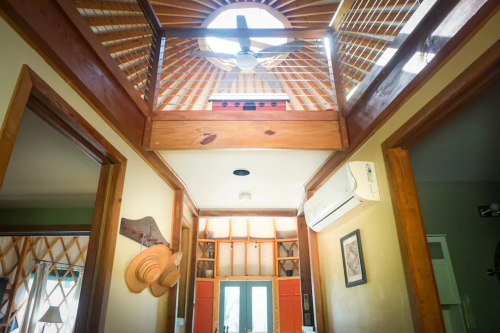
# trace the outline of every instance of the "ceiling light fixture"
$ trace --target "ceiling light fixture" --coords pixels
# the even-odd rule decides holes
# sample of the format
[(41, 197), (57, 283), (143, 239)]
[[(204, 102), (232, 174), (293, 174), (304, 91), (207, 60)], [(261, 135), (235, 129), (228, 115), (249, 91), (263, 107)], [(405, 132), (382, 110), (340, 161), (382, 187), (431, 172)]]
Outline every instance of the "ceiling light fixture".
[(240, 176), (246, 176), (250, 175), (250, 171), (249, 171), (245, 169), (237, 169), (233, 171), (233, 175)]

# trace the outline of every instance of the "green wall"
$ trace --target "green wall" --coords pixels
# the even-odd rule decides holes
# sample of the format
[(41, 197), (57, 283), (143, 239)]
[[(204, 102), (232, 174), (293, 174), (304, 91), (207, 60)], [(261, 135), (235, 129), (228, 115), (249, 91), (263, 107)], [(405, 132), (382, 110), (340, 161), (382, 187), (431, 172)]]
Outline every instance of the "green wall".
[(419, 199), (427, 234), (445, 234), (461, 299), (466, 295), (469, 296), (478, 327), (474, 332), (500, 332), (500, 322), (498, 318), (500, 307), (500, 285), (496, 277), (491, 277), (486, 274), (486, 269), (494, 267), (493, 257), (496, 246), (500, 239), (500, 218), (481, 218), (477, 210), (477, 206), (486, 205), (500, 201), (500, 182), (480, 182), (474, 181), (452, 182), (416, 182)]
[(0, 225), (52, 225), (91, 224), (92, 222), (93, 208), (17, 208), (15, 209), (0, 209)]

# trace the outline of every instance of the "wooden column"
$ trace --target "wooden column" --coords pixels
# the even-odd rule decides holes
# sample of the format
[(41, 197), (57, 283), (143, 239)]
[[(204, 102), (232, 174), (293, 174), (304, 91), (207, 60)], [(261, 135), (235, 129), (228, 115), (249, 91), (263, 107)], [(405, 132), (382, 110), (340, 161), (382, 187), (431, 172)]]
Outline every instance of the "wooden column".
[(197, 269), (197, 261), (196, 254), (198, 243), (199, 217), (194, 217), (191, 228), (192, 229), (191, 236), (191, 259), (189, 263), (189, 270), (191, 273), (187, 282), (187, 306), (185, 322), (186, 328), (186, 333), (193, 333), (194, 315), (194, 309), (196, 277)]
[(316, 232), (309, 228), (308, 229), (309, 253), (310, 264), (311, 268), (312, 290), (312, 299), (314, 314), (314, 321), (316, 325), (316, 332), (321, 333), (325, 332), (323, 318), (322, 290), (320, 272), (320, 264), (318, 255), (317, 234)]
[(147, 70), (150, 72), (149, 83), (147, 86), (147, 103), (149, 107), (152, 111), (157, 111), (158, 93), (158, 86), (161, 78), (165, 44), (164, 30), (157, 30), (155, 36), (152, 47), (150, 56), (151, 58), (149, 62), (151, 66), (151, 68)]
[(304, 216), (299, 216), (297, 219), (298, 239), (299, 249), (300, 275), (300, 280), (302, 303), (302, 314), (303, 326), (313, 327), (315, 326), (313, 300), (313, 291), (311, 273), (311, 267), (309, 251), (309, 246), (308, 227)]
[[(183, 203), (184, 195), (183, 190), (176, 190), (174, 193), (173, 218), (172, 228), (171, 245), (170, 247), (173, 253), (179, 252), (181, 248), (182, 230), (183, 207)], [(175, 331), (177, 318), (178, 296), (178, 283), (174, 287), (170, 288), (168, 296), (167, 325), (167, 333), (174, 333)]]

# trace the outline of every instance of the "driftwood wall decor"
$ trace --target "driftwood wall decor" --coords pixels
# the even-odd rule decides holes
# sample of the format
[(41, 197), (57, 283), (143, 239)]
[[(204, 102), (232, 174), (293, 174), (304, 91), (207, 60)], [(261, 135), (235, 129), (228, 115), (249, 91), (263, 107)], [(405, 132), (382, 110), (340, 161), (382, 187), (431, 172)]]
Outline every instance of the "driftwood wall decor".
[(170, 247), (170, 243), (166, 241), (166, 240), (161, 233), (153, 217), (149, 216), (141, 219), (136, 220), (132, 220), (124, 218), (121, 219), (120, 234), (137, 242), (147, 247), (154, 245), (161, 244), (165, 245)]

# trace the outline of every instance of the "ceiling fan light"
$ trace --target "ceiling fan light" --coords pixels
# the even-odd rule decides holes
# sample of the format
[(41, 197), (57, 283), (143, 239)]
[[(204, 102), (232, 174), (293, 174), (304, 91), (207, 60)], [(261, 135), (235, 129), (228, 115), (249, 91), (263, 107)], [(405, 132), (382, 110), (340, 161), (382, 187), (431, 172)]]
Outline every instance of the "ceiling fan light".
[(241, 69), (242, 70), (251, 70), (258, 66), (258, 62), (255, 56), (250, 54), (242, 54), (238, 56), (236, 61), (237, 67)]

